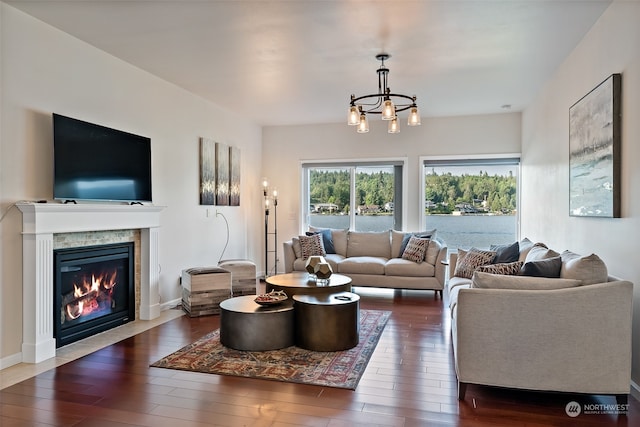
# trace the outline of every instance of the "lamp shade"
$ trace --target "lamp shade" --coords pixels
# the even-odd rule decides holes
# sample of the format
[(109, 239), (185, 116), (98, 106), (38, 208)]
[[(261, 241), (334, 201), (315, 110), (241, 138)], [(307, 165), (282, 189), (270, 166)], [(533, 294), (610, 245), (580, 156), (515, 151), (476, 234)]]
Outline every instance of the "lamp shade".
[(410, 108), (410, 112), (408, 118), (408, 126), (416, 126), (421, 124), (419, 111), (417, 106), (413, 106)]
[(363, 112), (360, 116), (360, 120), (357, 128), (357, 132), (360, 133), (365, 133), (369, 132), (369, 126), (368, 121), (366, 116)]
[(349, 108), (348, 117), (348, 125), (352, 126), (357, 125), (359, 124), (360, 118), (360, 114), (358, 109), (356, 106), (352, 106)]
[(395, 110), (395, 106), (393, 102), (389, 99), (386, 99), (383, 104), (382, 109), (382, 120), (392, 120), (396, 117)]
[(388, 133), (399, 133), (400, 131), (399, 123), (396, 115), (390, 122), (389, 120), (388, 129)]

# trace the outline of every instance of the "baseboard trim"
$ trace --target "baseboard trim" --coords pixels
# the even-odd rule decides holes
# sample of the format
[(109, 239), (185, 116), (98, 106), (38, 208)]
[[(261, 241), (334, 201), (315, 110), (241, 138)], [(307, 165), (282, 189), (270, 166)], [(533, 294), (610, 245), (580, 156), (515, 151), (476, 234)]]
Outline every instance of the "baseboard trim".
[(0, 359), (0, 370), (7, 368), (20, 363), (22, 362), (22, 353), (17, 353)]
[(180, 305), (182, 300), (179, 298), (160, 304), (160, 309), (161, 311), (173, 309)]
[(632, 379), (631, 384), (631, 396), (637, 400), (640, 401), (640, 385), (635, 382)]

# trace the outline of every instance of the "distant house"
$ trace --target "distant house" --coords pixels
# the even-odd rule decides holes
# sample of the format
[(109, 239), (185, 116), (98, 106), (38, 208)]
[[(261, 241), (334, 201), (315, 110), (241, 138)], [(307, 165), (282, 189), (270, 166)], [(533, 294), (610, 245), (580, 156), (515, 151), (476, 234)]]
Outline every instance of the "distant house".
[(357, 207), (357, 214), (365, 214), (376, 213), (380, 212), (380, 206), (378, 205), (361, 205)]

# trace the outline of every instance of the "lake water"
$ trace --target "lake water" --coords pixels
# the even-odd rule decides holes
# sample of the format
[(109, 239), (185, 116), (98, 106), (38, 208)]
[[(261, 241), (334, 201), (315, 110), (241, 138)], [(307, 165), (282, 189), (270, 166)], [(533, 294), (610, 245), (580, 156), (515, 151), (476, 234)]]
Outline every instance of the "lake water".
[[(455, 216), (451, 215), (430, 215), (426, 217), (426, 229), (437, 229), (437, 236), (447, 244), (449, 251), (455, 251), (459, 248), (467, 249), (471, 247), (486, 248), (493, 244), (508, 244), (516, 241), (516, 216), (508, 215), (498, 215), (494, 216), (474, 215)], [(383, 231), (393, 228), (393, 216), (356, 216), (356, 229), (364, 231)], [(316, 227), (335, 228), (349, 228), (349, 217), (344, 215), (311, 215), (311, 224)]]

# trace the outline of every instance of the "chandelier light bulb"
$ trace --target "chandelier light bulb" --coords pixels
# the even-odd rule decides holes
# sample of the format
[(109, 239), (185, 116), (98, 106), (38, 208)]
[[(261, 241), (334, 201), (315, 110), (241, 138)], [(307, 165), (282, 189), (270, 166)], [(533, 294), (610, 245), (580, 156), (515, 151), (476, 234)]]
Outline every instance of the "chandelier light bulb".
[(389, 99), (386, 99), (383, 104), (382, 111), (382, 120), (392, 120), (396, 117), (395, 110), (395, 106), (393, 102)]
[(399, 133), (400, 131), (399, 122), (398, 124), (397, 116), (391, 120), (389, 121), (388, 128), (388, 133)]
[(417, 106), (412, 106), (410, 110), (409, 116), (408, 119), (408, 126), (416, 126), (421, 124), (419, 111)]
[(369, 126), (368, 121), (366, 116), (363, 112), (360, 116), (360, 120), (357, 129), (357, 133), (365, 133), (369, 132)]
[(349, 108), (348, 117), (348, 125), (352, 126), (357, 125), (359, 124), (360, 118), (360, 114), (358, 109), (356, 106), (352, 106)]

